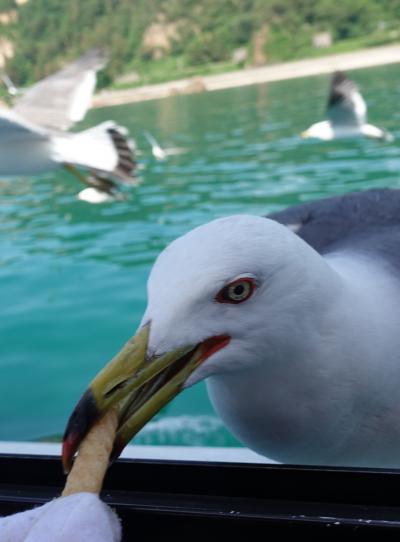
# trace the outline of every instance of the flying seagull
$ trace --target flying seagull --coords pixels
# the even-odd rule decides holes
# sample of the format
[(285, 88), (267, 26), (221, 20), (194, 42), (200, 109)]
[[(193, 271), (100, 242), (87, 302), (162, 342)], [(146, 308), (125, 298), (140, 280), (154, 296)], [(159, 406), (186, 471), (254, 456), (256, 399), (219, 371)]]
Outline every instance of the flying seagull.
[(393, 136), (384, 130), (371, 124), (367, 123), (367, 107), (364, 99), (359, 91), (357, 86), (353, 81), (349, 80), (343, 72), (334, 72), (332, 79), (330, 92), (327, 105), (327, 120), (316, 123), (311, 126), (300, 135), (304, 138), (318, 138), (324, 140), (329, 140), (343, 138), (350, 138), (364, 136), (375, 139), (387, 141), (393, 141)]
[(3, 72), (3, 73), (0, 74), (0, 78), (6, 88), (7, 92), (8, 92), (9, 96), (14, 97), (15, 95), (16, 97), (19, 92), (19, 90), (14, 84), (10, 78), (7, 74)]
[(111, 407), (119, 409), (119, 426), (114, 451), (115, 457), (144, 424), (182, 389), (206, 379), (210, 399), (225, 424), (242, 443), (256, 452), (284, 463), (387, 467), (400, 467), (400, 362), (400, 190), (381, 189), (351, 194), (300, 205), (264, 218), (250, 215), (237, 215), (219, 219), (198, 227), (171, 243), (157, 258), (148, 280), (148, 305), (136, 335), (110, 363), (93, 380), (72, 414), (64, 438), (63, 457), (66, 470), (82, 438), (96, 419)]
[(144, 135), (151, 147), (152, 153), (155, 158), (160, 161), (164, 161), (167, 157), (167, 153), (165, 151), (160, 145), (153, 135), (148, 132), (149, 131), (144, 131)]
[(166, 160), (170, 156), (186, 153), (186, 149), (181, 147), (174, 147), (162, 148), (158, 142), (152, 134), (147, 131), (144, 131), (144, 135), (151, 147), (152, 154), (158, 161), (162, 161)]
[[(117, 192), (117, 183), (135, 184), (134, 174), (136, 167), (133, 142), (129, 141), (127, 130), (112, 121), (107, 121), (81, 132), (73, 133), (68, 131), (75, 123), (83, 119), (89, 107), (96, 83), (96, 74), (106, 63), (105, 55), (99, 49), (93, 49), (58, 72), (43, 79), (27, 90), (16, 102), (13, 108), (0, 110), (0, 176), (9, 176), (37, 174), (53, 170), (62, 167), (72, 173), (81, 181), (90, 187), (91, 194), (102, 196), (114, 196)], [(79, 193), (81, 197), (88, 196), (88, 190)]]

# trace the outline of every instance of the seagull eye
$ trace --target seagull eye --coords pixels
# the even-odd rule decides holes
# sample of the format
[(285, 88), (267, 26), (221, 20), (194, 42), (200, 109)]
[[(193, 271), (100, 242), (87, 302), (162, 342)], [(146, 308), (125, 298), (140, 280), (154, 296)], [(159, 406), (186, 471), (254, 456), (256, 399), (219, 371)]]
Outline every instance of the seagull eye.
[(245, 277), (234, 281), (222, 288), (216, 297), (216, 301), (222, 303), (226, 303), (237, 304), (247, 300), (253, 293), (256, 287), (254, 279)]

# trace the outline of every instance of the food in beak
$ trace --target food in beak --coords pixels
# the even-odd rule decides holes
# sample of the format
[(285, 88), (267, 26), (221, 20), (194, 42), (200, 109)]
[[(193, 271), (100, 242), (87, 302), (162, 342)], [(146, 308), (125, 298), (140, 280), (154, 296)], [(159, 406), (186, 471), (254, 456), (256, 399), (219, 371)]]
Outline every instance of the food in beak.
[(118, 420), (115, 410), (111, 409), (99, 420), (93, 426), (80, 445), (78, 455), (68, 476), (62, 495), (63, 497), (77, 493), (86, 492), (99, 494), (101, 490), (104, 478), (109, 462), (109, 458), (112, 451)]
[(229, 343), (230, 337), (225, 334), (211, 337), (194, 346), (189, 346), (176, 349), (161, 355), (147, 356), (150, 323), (141, 328), (135, 337), (129, 341), (121, 351), (93, 380), (74, 410), (69, 420), (64, 437), (62, 458), (65, 472), (69, 471), (73, 457), (80, 443), (97, 419), (112, 408), (117, 412), (118, 424), (111, 460), (116, 459), (129, 441), (160, 409), (179, 393), (191, 373), (206, 359)]

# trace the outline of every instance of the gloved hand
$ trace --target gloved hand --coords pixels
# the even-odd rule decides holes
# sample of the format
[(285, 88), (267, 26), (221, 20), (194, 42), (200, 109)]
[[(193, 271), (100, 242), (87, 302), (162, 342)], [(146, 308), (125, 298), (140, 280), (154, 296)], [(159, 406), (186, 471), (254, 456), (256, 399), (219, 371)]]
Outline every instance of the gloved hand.
[(98, 421), (88, 434), (80, 447), (78, 455), (69, 474), (61, 497), (34, 509), (8, 516), (0, 519), (0, 542), (121, 542), (121, 527), (119, 519), (114, 511), (101, 501), (98, 495), (100, 491), (114, 441), (118, 418), (115, 410), (111, 410)]
[(114, 511), (99, 499), (97, 494), (84, 492), (58, 498), (42, 506), (23, 512), (0, 518), (0, 542), (121, 542), (121, 525), (119, 519)]

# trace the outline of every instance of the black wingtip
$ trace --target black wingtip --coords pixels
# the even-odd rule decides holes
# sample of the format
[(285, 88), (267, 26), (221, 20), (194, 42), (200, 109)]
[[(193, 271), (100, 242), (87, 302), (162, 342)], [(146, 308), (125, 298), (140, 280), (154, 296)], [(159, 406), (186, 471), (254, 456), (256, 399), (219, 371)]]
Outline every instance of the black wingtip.
[(107, 131), (112, 140), (116, 152), (118, 157), (118, 163), (113, 173), (118, 177), (120, 181), (130, 184), (132, 179), (135, 175), (137, 167), (137, 163), (135, 155), (135, 147), (133, 143), (129, 141), (127, 134), (125, 134), (123, 127), (115, 126), (108, 129)]

